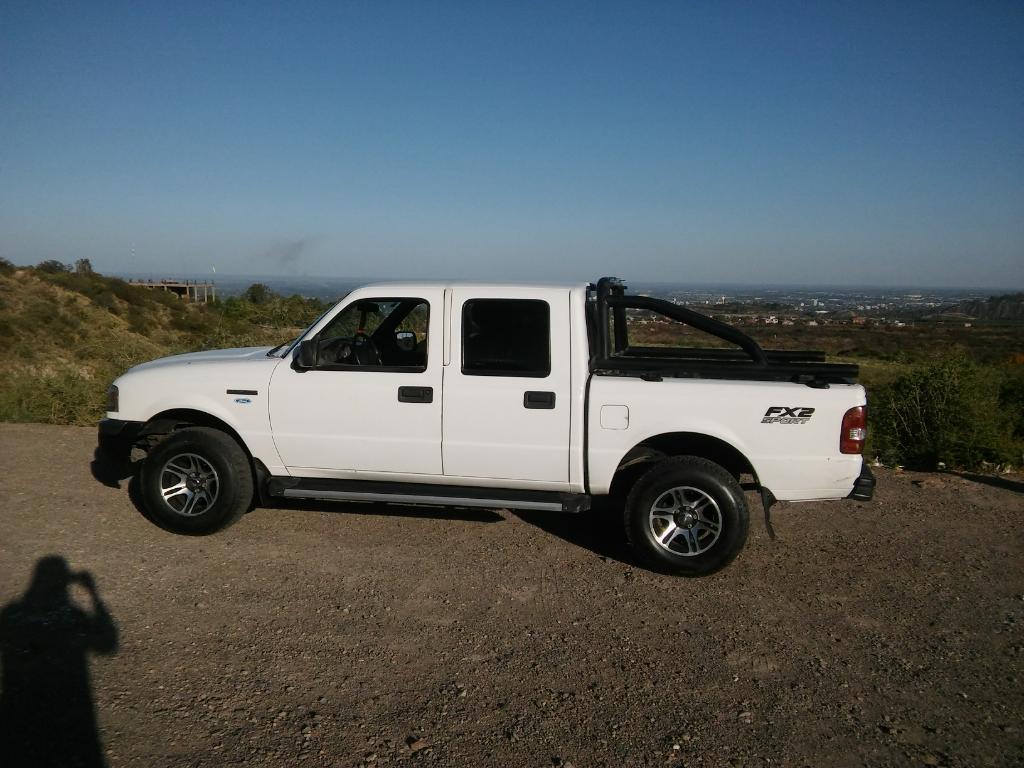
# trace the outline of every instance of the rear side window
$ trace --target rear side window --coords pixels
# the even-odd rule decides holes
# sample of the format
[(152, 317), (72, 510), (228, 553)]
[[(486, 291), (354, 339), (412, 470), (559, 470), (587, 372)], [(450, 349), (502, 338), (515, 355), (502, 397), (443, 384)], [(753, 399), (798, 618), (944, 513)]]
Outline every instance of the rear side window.
[(548, 303), (540, 300), (489, 299), (474, 299), (464, 303), (462, 317), (462, 372), (468, 375), (530, 377), (543, 378), (550, 374), (550, 309)]

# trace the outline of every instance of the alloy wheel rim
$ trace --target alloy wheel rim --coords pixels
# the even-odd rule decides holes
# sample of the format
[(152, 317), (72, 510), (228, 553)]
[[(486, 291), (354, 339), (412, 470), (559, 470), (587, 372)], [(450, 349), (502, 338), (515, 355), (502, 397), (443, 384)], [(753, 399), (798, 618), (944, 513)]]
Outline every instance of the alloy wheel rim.
[(723, 523), (721, 511), (716, 501), (703, 490), (689, 486), (677, 486), (663, 492), (654, 500), (649, 513), (649, 527), (654, 539), (660, 547), (675, 555), (690, 557), (702, 554), (714, 546), (722, 533)]
[(192, 453), (181, 453), (167, 460), (161, 469), (160, 476), (160, 490), (165, 506), (176, 514), (187, 517), (195, 517), (209, 510), (217, 500), (219, 493), (219, 477), (213, 466), (202, 456)]

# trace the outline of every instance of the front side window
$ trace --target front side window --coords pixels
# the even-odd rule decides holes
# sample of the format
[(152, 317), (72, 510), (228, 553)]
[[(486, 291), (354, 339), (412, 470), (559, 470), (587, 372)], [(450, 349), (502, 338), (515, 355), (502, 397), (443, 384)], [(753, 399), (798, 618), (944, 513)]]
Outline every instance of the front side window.
[(513, 376), (543, 378), (550, 374), (550, 307), (545, 301), (536, 300), (489, 299), (474, 299), (464, 303), (462, 318), (463, 347), (462, 372), (467, 375)]
[(325, 369), (368, 369), (410, 371), (424, 371), (427, 364), (427, 338), (429, 315), (429, 302), (418, 298), (382, 298), (355, 301), (340, 312), (317, 334), (317, 367)]

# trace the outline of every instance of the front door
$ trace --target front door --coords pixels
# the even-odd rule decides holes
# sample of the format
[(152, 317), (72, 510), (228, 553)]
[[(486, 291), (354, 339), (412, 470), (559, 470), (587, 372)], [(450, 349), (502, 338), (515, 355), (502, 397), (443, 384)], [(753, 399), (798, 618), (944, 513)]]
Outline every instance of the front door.
[(569, 480), (570, 394), (569, 290), (564, 289), (508, 288), (485, 289), (454, 288), (451, 305), (451, 354), (444, 372), (443, 475), (471, 479), (530, 481), (551, 489), (561, 489)]
[(316, 333), (317, 365), (313, 370), (296, 370), (291, 363), (297, 349), (276, 367), (270, 384), (270, 413), (273, 437), (283, 462), (294, 476), (346, 476), (354, 472), (441, 475), (441, 443), (442, 325), (443, 289), (419, 290), (416, 296), (363, 296), (358, 292)]

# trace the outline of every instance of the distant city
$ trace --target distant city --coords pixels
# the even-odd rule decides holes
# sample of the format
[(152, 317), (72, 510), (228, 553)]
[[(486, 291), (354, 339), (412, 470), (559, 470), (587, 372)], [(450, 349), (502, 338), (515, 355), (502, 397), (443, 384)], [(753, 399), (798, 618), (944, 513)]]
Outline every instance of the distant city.
[(796, 287), (776, 286), (768, 288), (745, 286), (689, 286), (635, 283), (629, 286), (633, 292), (647, 294), (689, 306), (737, 325), (825, 325), (833, 323), (860, 325), (892, 325), (898, 327), (924, 319), (963, 320), (969, 324), (972, 318), (962, 314), (961, 307), (968, 302), (979, 302), (1007, 292), (994, 289), (924, 289), (889, 287)]
[[(750, 286), (724, 284), (695, 284), (640, 282), (628, 282), (630, 292), (658, 297), (689, 306), (739, 324), (827, 324), (831, 322), (902, 325), (915, 319), (951, 312), (956, 315), (959, 304), (1008, 293), (999, 289), (913, 288), (909, 287)], [(124, 278), (198, 280), (215, 283), (218, 297), (225, 298), (239, 295), (252, 284), (258, 282), (283, 295), (297, 294), (323, 300), (336, 300), (361, 285), (387, 279), (256, 275), (126, 273), (117, 276)]]

